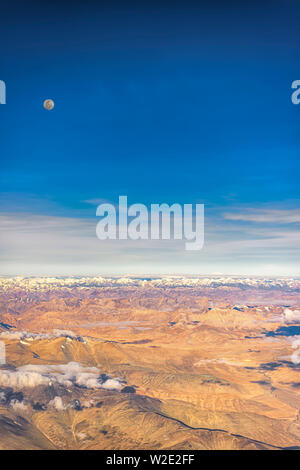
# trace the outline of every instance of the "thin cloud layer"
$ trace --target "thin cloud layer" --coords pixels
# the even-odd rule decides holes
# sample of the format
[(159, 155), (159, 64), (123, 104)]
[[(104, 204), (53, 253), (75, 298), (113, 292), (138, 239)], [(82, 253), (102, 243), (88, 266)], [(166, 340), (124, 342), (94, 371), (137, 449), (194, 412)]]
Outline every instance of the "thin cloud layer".
[(288, 224), (295, 223), (300, 223), (300, 210), (298, 209), (287, 210), (265, 209), (256, 209), (246, 208), (238, 212), (227, 212), (222, 215), (226, 220), (262, 223)]
[(98, 220), (93, 212), (88, 215), (93, 217), (60, 217), (44, 214), (0, 212), (1, 240), (2, 251), (0, 258), (3, 275), (85, 275), (114, 274), (176, 273), (177, 272), (191, 274), (222, 272), (226, 274), (258, 275), (297, 275), (300, 258), (299, 246), (300, 238), (300, 210), (256, 209), (246, 207), (222, 213), (222, 208), (207, 209), (205, 213), (205, 235), (204, 248), (192, 256), (184, 250), (184, 240), (98, 240), (96, 236), (96, 227)]

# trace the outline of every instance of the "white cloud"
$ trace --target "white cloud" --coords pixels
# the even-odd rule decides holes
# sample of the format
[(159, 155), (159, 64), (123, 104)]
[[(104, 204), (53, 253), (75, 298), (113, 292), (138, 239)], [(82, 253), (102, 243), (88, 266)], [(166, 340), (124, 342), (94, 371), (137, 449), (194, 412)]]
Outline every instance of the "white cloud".
[(292, 310), (288, 308), (287, 308), (284, 310), (283, 317), (284, 322), (289, 323), (300, 323), (300, 310), (294, 309), (296, 310)]
[(52, 383), (57, 383), (70, 388), (73, 384), (89, 388), (117, 390), (122, 387), (122, 382), (118, 379), (109, 379), (102, 384), (98, 379), (100, 373), (99, 369), (95, 367), (86, 367), (76, 362), (69, 362), (71, 363), (58, 365), (46, 365), (32, 364), (21, 366), (14, 371), (8, 370), (0, 370), (0, 386), (8, 386), (19, 389), (19, 388), (34, 387), (41, 385), (49, 385)]
[(294, 349), (298, 349), (291, 355), (291, 361), (295, 364), (300, 364), (300, 340), (298, 339), (292, 342), (292, 346)]
[(17, 388), (18, 390), (19, 388), (34, 387), (40, 385), (49, 385), (50, 378), (44, 375), (39, 372), (19, 370), (21, 369), (15, 371), (3, 370), (0, 371), (0, 384), (1, 386)]
[(66, 336), (74, 338), (78, 335), (76, 335), (71, 331), (67, 330), (63, 330), (53, 329), (53, 333), (35, 333), (24, 331), (5, 331), (0, 333), (0, 338), (6, 339), (9, 340), (16, 340), (29, 339), (40, 340), (61, 337), (66, 337)]
[(15, 410), (13, 411), (19, 412), (23, 412), (28, 410), (27, 405), (22, 402), (16, 400), (12, 400), (10, 403), (10, 406)]
[(61, 398), (62, 397), (57, 396), (47, 404), (49, 405), (47, 406), (54, 407), (56, 410), (61, 411), (62, 411), (66, 409)]

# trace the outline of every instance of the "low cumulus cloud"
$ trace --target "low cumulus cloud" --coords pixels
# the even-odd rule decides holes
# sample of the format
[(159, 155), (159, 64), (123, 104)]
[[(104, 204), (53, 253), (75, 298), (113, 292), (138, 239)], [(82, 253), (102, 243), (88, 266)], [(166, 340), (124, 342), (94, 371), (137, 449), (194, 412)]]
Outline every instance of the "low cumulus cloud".
[(298, 365), (300, 364), (300, 335), (296, 335), (294, 336), (286, 339), (291, 343), (291, 347), (296, 350), (290, 355), (281, 357), (280, 359), (287, 360), (291, 361), (293, 364)]
[(16, 400), (12, 400), (10, 404), (14, 411), (19, 412), (17, 413), (27, 411), (28, 408), (26, 404), (23, 403), (25, 402), (20, 402)]
[(4, 339), (13, 340), (17, 340), (30, 339), (39, 340), (55, 338), (62, 337), (66, 337), (77, 338), (77, 336), (74, 332), (67, 330), (62, 330), (54, 329), (52, 334), (50, 333), (35, 333), (24, 331), (5, 331), (1, 333), (0, 334), (0, 338)]
[(58, 411), (62, 411), (66, 409), (66, 406), (64, 406), (63, 402), (61, 397), (57, 396), (47, 404), (49, 405), (47, 406), (55, 408)]
[(17, 388), (17, 389), (42, 385), (46, 386), (55, 383), (68, 387), (75, 385), (85, 388), (92, 389), (100, 389), (119, 390), (123, 383), (120, 379), (107, 377), (105, 380), (101, 379), (99, 369), (95, 367), (86, 367), (76, 362), (71, 362), (67, 364), (57, 365), (25, 365), (20, 367), (13, 371), (9, 370), (0, 370), (0, 386)]
[(0, 338), (10, 340), (19, 340), (34, 339), (36, 340), (49, 339), (53, 337), (50, 333), (34, 333), (23, 331), (5, 331), (1, 333), (0, 334)]
[(39, 372), (20, 370), (13, 371), (7, 370), (1, 370), (0, 375), (0, 385), (7, 387), (20, 388), (33, 387), (41, 385), (49, 385), (50, 379), (48, 376), (44, 375)]
[(285, 323), (291, 324), (296, 323), (300, 323), (300, 310), (292, 310), (288, 308), (287, 307), (284, 311), (283, 315), (283, 319)]
[(53, 336), (56, 337), (67, 336), (75, 338), (77, 335), (73, 332), (69, 330), (67, 330), (53, 329)]
[(295, 364), (300, 364), (300, 339), (299, 339), (292, 341), (292, 348), (296, 349), (296, 350), (291, 356), (291, 361)]

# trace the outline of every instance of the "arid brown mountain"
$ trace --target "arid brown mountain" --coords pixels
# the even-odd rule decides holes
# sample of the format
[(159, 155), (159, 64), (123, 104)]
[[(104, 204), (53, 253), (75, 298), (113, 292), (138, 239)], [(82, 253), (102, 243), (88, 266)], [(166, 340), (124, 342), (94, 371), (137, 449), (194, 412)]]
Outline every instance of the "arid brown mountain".
[(140, 279), (133, 278), (117, 279), (32, 279), (1, 279), (0, 306), (0, 340), (2, 344), (0, 362), (0, 449), (269, 449), (300, 448), (300, 310), (299, 281), (242, 279), (225, 280), (189, 279)]

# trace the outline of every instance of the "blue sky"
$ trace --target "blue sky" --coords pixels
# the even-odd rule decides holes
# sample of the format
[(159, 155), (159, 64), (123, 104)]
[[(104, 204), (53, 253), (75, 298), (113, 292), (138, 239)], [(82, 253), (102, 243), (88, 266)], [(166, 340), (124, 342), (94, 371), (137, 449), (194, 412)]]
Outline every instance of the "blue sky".
[[(291, 82), (300, 78), (299, 48), (300, 38), (300, 7), (297, 1), (251, 2), (193, 2), (119, 2), (74, 2), (31, 2), (2, 2), (0, 78), (7, 85), (7, 104), (0, 106), (1, 134), (0, 148), (1, 162), (0, 208), (2, 249), (0, 257), (3, 274), (202, 273), (297, 275), (299, 263), (300, 219), (299, 193), (300, 107), (291, 103)], [(119, 195), (127, 195), (130, 203), (204, 203), (206, 207), (205, 248), (199, 253), (187, 253), (177, 243), (101, 242), (95, 237), (97, 199), (117, 202)], [(41, 105), (46, 97), (55, 100), (55, 109), (48, 113)]]

